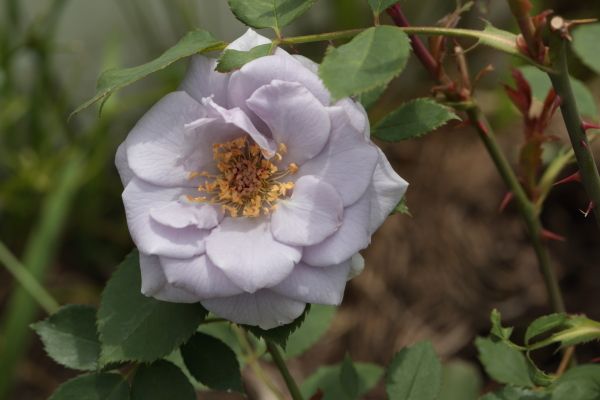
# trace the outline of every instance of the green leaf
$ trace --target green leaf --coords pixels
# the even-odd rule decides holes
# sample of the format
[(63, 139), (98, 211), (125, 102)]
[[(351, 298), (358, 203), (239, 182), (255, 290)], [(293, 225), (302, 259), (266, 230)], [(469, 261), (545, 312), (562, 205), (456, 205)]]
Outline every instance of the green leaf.
[[(533, 97), (540, 101), (544, 100), (548, 92), (552, 88), (552, 84), (547, 74), (532, 66), (525, 66), (519, 68), (530, 85), (532, 89)], [(577, 104), (582, 115), (597, 118), (599, 115), (597, 106), (593, 96), (585, 84), (575, 78), (571, 77), (571, 83), (577, 103)]]
[(406, 197), (404, 196), (392, 211), (390, 215), (399, 214), (403, 214), (405, 215), (412, 216), (407, 204)]
[(240, 68), (247, 63), (255, 59), (271, 54), (273, 44), (265, 44), (254, 47), (248, 51), (242, 51), (227, 49), (223, 52), (218, 61), (216, 68), (218, 72), (226, 73)]
[(377, 87), (361, 94), (357, 96), (357, 100), (362, 104), (364, 108), (368, 110), (373, 107), (387, 88), (387, 85), (383, 85), (378, 87)]
[(140, 291), (141, 283), (138, 252), (134, 251), (122, 263), (109, 281), (103, 292), (98, 317), (98, 325), (102, 347), (100, 360), (103, 365), (112, 362), (132, 360), (150, 362), (166, 356), (191, 336), (208, 312), (199, 304), (188, 304), (164, 302), (142, 295)]
[(105, 71), (98, 80), (96, 94), (90, 99), (77, 108), (71, 115), (76, 114), (95, 103), (100, 101), (104, 103), (112, 93), (139, 80), (144, 78), (153, 73), (163, 69), (175, 62), (183, 58), (189, 57), (195, 54), (212, 51), (216, 50), (225, 46), (223, 42), (216, 40), (209, 32), (201, 30), (196, 30), (188, 33), (174, 46), (165, 51), (161, 56), (147, 63), (134, 67), (122, 69), (113, 69)]
[(438, 396), (440, 392), (442, 368), (439, 360), (436, 355), (432, 345), (428, 342), (422, 342), (403, 349), (395, 355), (390, 365), (386, 374), (386, 391), (390, 399), (419, 400), (435, 400)]
[(368, 2), (372, 10), (374, 15), (378, 15), (397, 2), (399, 1), (397, 0), (368, 0)]
[(518, 350), (503, 341), (496, 342), (488, 338), (484, 338), (478, 337), (475, 342), (477, 348), (479, 352), (479, 358), (489, 376), (493, 379), (501, 383), (509, 384), (524, 387), (532, 387), (534, 386), (529, 375), (529, 368), (525, 356)]
[(308, 304), (301, 316), (289, 324), (267, 330), (262, 329), (256, 326), (243, 325), (244, 328), (258, 338), (272, 341), (280, 346), (285, 350), (289, 338), (292, 333), (299, 329), (311, 308), (311, 304)]
[(48, 400), (126, 400), (130, 399), (128, 385), (121, 375), (112, 373), (99, 373), (95, 374), (84, 375), (71, 379), (60, 386)]
[(517, 37), (514, 33), (495, 28), (490, 22), (486, 21), (486, 27), (478, 35), (480, 44), (486, 45), (501, 51), (517, 55), (521, 54), (516, 47)]
[(168, 361), (160, 360), (148, 365), (141, 365), (136, 372), (132, 383), (131, 396), (131, 400), (170, 400), (174, 399), (181, 400), (195, 400), (196, 396), (194, 388), (188, 379), (180, 369)]
[(551, 399), (550, 395), (544, 392), (535, 392), (527, 389), (517, 388), (508, 386), (494, 393), (490, 393), (482, 397), (480, 400), (549, 400)]
[(566, 315), (561, 313), (557, 313), (549, 315), (540, 317), (533, 321), (529, 326), (526, 331), (525, 336), (525, 343), (528, 344), (532, 338), (555, 329), (559, 327), (564, 324), (567, 319)]
[(229, 7), (236, 17), (245, 24), (254, 28), (272, 28), (278, 32), (283, 27), (287, 25), (310, 9), (317, 0), (254, 0), (250, 1), (246, 0), (228, 0)]
[(462, 361), (453, 361), (444, 365), (442, 369), (442, 382), (440, 394), (437, 400), (475, 400), (479, 398), (479, 394), (483, 386), (482, 378), (477, 368), (470, 363)]
[(313, 346), (327, 331), (335, 314), (337, 307), (333, 306), (319, 305), (314, 304), (306, 314), (303, 324), (289, 336), (285, 352), (286, 358), (297, 357)]
[(354, 399), (358, 398), (359, 394), (359, 380), (358, 373), (349, 355), (347, 353), (341, 365), (339, 380), (340, 378), (340, 384), (345, 394), (347, 399)]
[(600, 53), (598, 50), (598, 38), (600, 38), (600, 23), (584, 25), (574, 30), (573, 35), (573, 48), (575, 52), (585, 65), (592, 69), (598, 74), (600, 74)]
[(69, 368), (80, 370), (97, 370), (100, 351), (100, 344), (96, 327), (96, 310), (93, 306), (79, 305), (68, 305), (63, 307), (57, 312), (46, 319), (31, 326), (40, 337), (49, 356), (58, 363)]
[(241, 378), (240, 367), (235, 353), (222, 341), (212, 336), (201, 333), (196, 333), (181, 349), (181, 354), (188, 370), (196, 380), (212, 389), (219, 390), (234, 390), (239, 392), (243, 392), (243, 388)]
[(509, 340), (512, 334), (513, 328), (511, 327), (503, 327), (501, 321), (501, 314), (497, 309), (493, 309), (490, 318), (492, 326), (490, 333), (498, 338), (502, 340)]
[(552, 400), (600, 400), (600, 365), (582, 365), (570, 369), (558, 379), (554, 388), (552, 396)]
[(455, 119), (460, 119), (450, 109), (430, 99), (417, 99), (404, 104), (397, 109), (386, 116), (374, 126), (371, 135), (379, 139), (392, 142), (420, 137), (440, 127), (449, 121)]
[[(338, 364), (339, 365), (322, 367), (305, 380), (301, 386), (301, 393), (305, 399), (309, 399), (320, 390), (323, 394), (322, 400), (338, 400), (347, 399), (345, 392), (341, 385), (340, 377), (342, 365)], [(358, 377), (358, 385), (357, 396), (362, 396), (374, 387), (381, 378), (383, 374), (383, 369), (377, 365), (366, 363), (357, 363), (353, 363)]]
[(564, 325), (568, 328), (551, 336), (549, 340), (555, 343), (560, 343), (562, 348), (588, 342), (594, 340), (600, 340), (600, 322), (595, 321), (583, 316), (579, 316), (571, 316), (566, 320)]
[(319, 75), (335, 99), (363, 93), (385, 85), (403, 71), (410, 53), (410, 46), (408, 37), (400, 28), (389, 26), (378, 26), (367, 29), (355, 37), (348, 43), (336, 48), (330, 47), (319, 69)]

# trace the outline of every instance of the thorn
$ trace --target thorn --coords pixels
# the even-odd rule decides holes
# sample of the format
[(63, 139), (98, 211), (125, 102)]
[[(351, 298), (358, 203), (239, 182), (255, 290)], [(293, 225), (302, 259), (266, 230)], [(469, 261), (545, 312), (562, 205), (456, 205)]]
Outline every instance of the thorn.
[(587, 149), (588, 148), (588, 144), (586, 140), (584, 139), (583, 138), (580, 142), (580, 146)]
[(504, 197), (499, 207), (499, 212), (503, 212), (510, 203), (514, 198), (514, 196), (513, 192), (507, 192)]
[(489, 135), (489, 130), (485, 124), (481, 120), (477, 120), (476, 123), (479, 130), (487, 136)]
[(579, 210), (584, 216), (584, 218), (587, 218), (592, 211), (595, 207), (595, 205), (593, 201), (590, 201), (586, 210)]
[(600, 130), (600, 125), (592, 123), (586, 121), (582, 121), (581, 125), (584, 130), (586, 131), (591, 129), (592, 130)]
[(580, 171), (577, 171), (577, 172), (567, 177), (562, 179), (559, 181), (555, 182), (553, 186), (557, 186), (563, 184), (574, 182), (581, 182), (581, 176)]
[(542, 239), (549, 240), (559, 241), (563, 242), (566, 241), (566, 238), (560, 235), (548, 230), (544, 229), (542, 229), (541, 234)]
[(321, 400), (323, 398), (324, 394), (322, 390), (320, 389), (318, 389), (316, 393), (309, 399), (312, 400)]

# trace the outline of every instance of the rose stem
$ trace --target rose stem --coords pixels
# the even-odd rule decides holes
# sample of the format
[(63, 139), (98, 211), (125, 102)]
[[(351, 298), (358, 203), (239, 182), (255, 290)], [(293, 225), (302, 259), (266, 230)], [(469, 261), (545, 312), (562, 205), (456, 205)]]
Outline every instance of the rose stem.
[(302, 395), (294, 379), (290, 373), (288, 368), (279, 349), (276, 344), (275, 344), (269, 340), (264, 340), (266, 341), (267, 349), (271, 355), (275, 364), (279, 370), (287, 386), (291, 396), (293, 400), (303, 400)]
[[(552, 307), (555, 312), (565, 312), (565, 305), (559, 285), (550, 262), (550, 258), (546, 248), (542, 242), (542, 227), (535, 207), (528, 197), (510, 165), (500, 148), (489, 124), (481, 110), (471, 97), (465, 102), (470, 105), (466, 108), (468, 117), (481, 139), (495, 166), (508, 188), (512, 192), (520, 214), (527, 228), (531, 242), (538, 260), (539, 268), (543, 276)], [(415, 47), (415, 41), (410, 41), (415, 54), (430, 73), (432, 69), (429, 64), (432, 57), (428, 50), (424, 46), (417, 51)], [(403, 16), (401, 6), (397, 3), (386, 10), (395, 23), (401, 27), (409, 23), (405, 18), (397, 18), (398, 14)], [(436, 63), (436, 73), (432, 75), (433, 79), (440, 84), (446, 84), (447, 76)], [(450, 99), (453, 100), (464, 101), (464, 99)], [(423, 57), (424, 51), (428, 55)]]

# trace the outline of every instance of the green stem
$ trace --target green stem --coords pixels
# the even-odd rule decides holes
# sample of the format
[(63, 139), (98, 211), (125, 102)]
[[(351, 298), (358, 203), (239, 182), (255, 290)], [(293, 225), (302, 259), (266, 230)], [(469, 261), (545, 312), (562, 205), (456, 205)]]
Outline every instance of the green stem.
[[(47, 197), (41, 209), (39, 223), (33, 230), (26, 246), (23, 257), (23, 263), (34, 278), (42, 283), (47, 269), (51, 264), (59, 241), (59, 235), (65, 222), (79, 185), (82, 172), (83, 156), (79, 153), (74, 153), (66, 162), (55, 182), (54, 189)], [(16, 366), (26, 349), (29, 337), (29, 326), (35, 317), (38, 306), (24, 287), (17, 287), (10, 297), (3, 322), (2, 343), (0, 363), (0, 399), (6, 399), (13, 384), (13, 378)]]
[(594, 213), (597, 224), (600, 228), (600, 212), (597, 211), (600, 206), (600, 177), (586, 133), (582, 125), (582, 121), (578, 110), (575, 96), (572, 89), (567, 63), (567, 39), (560, 37), (560, 33), (556, 32), (553, 36), (551, 42), (551, 54), (553, 58), (553, 67), (556, 73), (549, 73), (554, 89), (561, 99), (561, 108), (563, 119), (567, 129), (581, 175), (584, 186), (590, 199), (594, 204), (595, 208)]
[(290, 373), (288, 368), (282, 355), (277, 345), (269, 340), (266, 340), (267, 349), (269, 353), (270, 353), (275, 364), (279, 370), (287, 386), (291, 396), (293, 400), (303, 400), (302, 395), (294, 379)]
[(13, 277), (48, 314), (52, 314), (57, 311), (60, 306), (56, 300), (52, 297), (44, 287), (40, 285), (34, 276), (29, 271), (12, 253), (6, 246), (4, 243), (0, 242), (0, 262), (5, 265), (6, 268)]
[(550, 262), (550, 258), (546, 249), (542, 241), (542, 229), (535, 206), (531, 202), (495, 139), (494, 134), (489, 124), (480, 109), (474, 104), (466, 110), (469, 118), (472, 122), (505, 183), (513, 194), (515, 202), (528, 230), (531, 242), (537, 257), (540, 270), (543, 276), (554, 312), (565, 312), (565, 305), (559, 285)]

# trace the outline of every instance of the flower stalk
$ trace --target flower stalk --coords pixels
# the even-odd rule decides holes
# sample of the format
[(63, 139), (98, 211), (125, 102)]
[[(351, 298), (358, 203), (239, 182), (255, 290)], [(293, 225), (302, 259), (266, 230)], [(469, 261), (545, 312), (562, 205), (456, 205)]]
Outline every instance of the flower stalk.
[(304, 400), (298, 386), (288, 369), (284, 359), (279, 349), (272, 341), (266, 340), (267, 349), (272, 357), (274, 362), (281, 374), (287, 386), (291, 396), (293, 400)]

